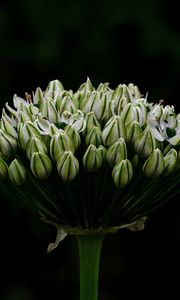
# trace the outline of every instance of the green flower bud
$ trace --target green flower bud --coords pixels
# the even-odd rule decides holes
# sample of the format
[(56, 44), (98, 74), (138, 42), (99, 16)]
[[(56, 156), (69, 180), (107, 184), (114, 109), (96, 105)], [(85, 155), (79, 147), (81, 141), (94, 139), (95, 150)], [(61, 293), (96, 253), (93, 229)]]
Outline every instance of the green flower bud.
[(40, 111), (44, 117), (48, 117), (47, 118), (51, 123), (55, 123), (55, 125), (58, 121), (58, 115), (56, 110), (55, 105), (52, 99), (50, 97), (49, 99), (42, 103), (40, 107)]
[(102, 145), (101, 145), (97, 148), (99, 153), (100, 153), (102, 160), (103, 165), (105, 165), (106, 161), (107, 149)]
[(97, 119), (94, 113), (95, 112), (91, 112), (87, 113), (85, 117), (86, 125), (86, 132), (92, 131), (90, 130), (95, 126), (99, 128), (101, 131), (101, 126), (99, 121)]
[(65, 151), (62, 156), (61, 156), (57, 162), (57, 169), (59, 174), (63, 180), (68, 182), (73, 180), (76, 176), (79, 170), (79, 163), (77, 159), (71, 151)]
[(45, 93), (45, 95), (49, 97), (56, 98), (59, 93), (63, 92), (64, 89), (62, 83), (58, 80), (53, 80), (52, 82), (51, 80), (47, 87)]
[(122, 97), (119, 101), (116, 106), (116, 111), (118, 115), (122, 115), (121, 114), (123, 110), (127, 105), (129, 102), (127, 98), (126, 97)]
[(122, 84), (122, 90), (123, 88), (122, 93), (122, 97), (124, 97), (129, 101), (127, 102), (132, 102), (132, 96), (130, 91), (128, 87), (126, 86), (128, 85)]
[(138, 165), (139, 161), (139, 158), (137, 154), (135, 154), (132, 159), (132, 163), (133, 169), (136, 169)]
[(87, 134), (86, 139), (85, 137), (85, 142), (87, 146), (91, 144), (95, 145), (97, 148), (101, 143), (102, 145), (102, 135), (101, 130), (97, 127), (93, 127)]
[(123, 110), (121, 114), (122, 119), (125, 125), (127, 125), (133, 122), (134, 121), (136, 121), (140, 123), (141, 125), (142, 123), (142, 118), (143, 120), (142, 112), (139, 108), (131, 103), (128, 103)]
[(8, 166), (7, 165), (4, 161), (4, 160), (0, 158), (0, 180), (3, 180), (7, 178), (8, 172)]
[(81, 140), (80, 135), (76, 129), (70, 125), (66, 125), (66, 128), (65, 126), (64, 130), (68, 135), (70, 138), (72, 142), (73, 140), (74, 149), (76, 149), (80, 146)]
[(146, 127), (142, 133), (138, 136), (135, 142), (134, 147), (136, 153), (141, 156), (146, 157), (150, 156), (152, 152), (156, 147), (156, 143), (153, 135), (149, 127)]
[(92, 91), (92, 93), (86, 96), (87, 97), (83, 99), (83, 102), (82, 100), (80, 104), (80, 108), (86, 115), (89, 112), (93, 111), (93, 107), (98, 100), (99, 102), (99, 92), (96, 91)]
[(33, 101), (35, 105), (40, 105), (43, 101), (44, 103), (44, 96), (42, 91), (41, 88), (38, 87), (33, 95)]
[(164, 159), (162, 153), (159, 149), (154, 149), (150, 156), (145, 162), (143, 166), (143, 171), (146, 177), (156, 177), (162, 174), (162, 173), (164, 169)]
[(117, 116), (113, 116), (106, 124), (103, 130), (102, 134), (102, 138), (104, 145), (108, 147), (109, 146), (115, 143), (118, 139), (122, 137), (122, 138), (126, 139), (126, 130), (123, 122), (121, 118), (122, 117)]
[(95, 171), (99, 168), (101, 167), (102, 163), (102, 159), (101, 155), (96, 147), (96, 146), (91, 144), (87, 149), (83, 157), (83, 162), (84, 168), (88, 171)]
[(112, 167), (116, 164), (127, 158), (127, 153), (126, 144), (123, 138), (120, 138), (120, 139), (109, 147), (107, 151), (107, 157), (106, 155), (107, 162), (110, 167)]
[(129, 83), (128, 86), (128, 88), (133, 98), (134, 97), (136, 99), (137, 99), (141, 98), (141, 94), (138, 87), (135, 85), (131, 83)]
[(133, 176), (133, 170), (131, 162), (127, 159), (126, 159), (124, 160), (123, 160), (114, 166), (112, 173), (112, 177), (115, 185), (118, 187), (123, 188), (129, 183)]
[(45, 154), (41, 152), (35, 152), (31, 157), (30, 163), (30, 167), (34, 176), (39, 179), (44, 180), (46, 180), (50, 175), (52, 171), (52, 164), (50, 158)]
[(48, 130), (48, 134), (51, 138), (52, 137), (56, 134), (59, 134), (60, 132), (60, 131), (52, 122), (49, 126)]
[(58, 160), (59, 156), (63, 154), (64, 151), (70, 151), (74, 152), (75, 149), (71, 139), (65, 131), (62, 130), (61, 129), (59, 134), (55, 134), (52, 138), (50, 144), (50, 154), (53, 160), (56, 161)]
[(171, 149), (166, 155), (164, 158), (164, 170), (163, 174), (164, 176), (168, 176), (175, 170), (177, 162), (177, 151), (175, 149)]
[(76, 104), (72, 101), (70, 96), (65, 96), (62, 100), (60, 106), (58, 110), (58, 112), (60, 115), (65, 111), (67, 111), (71, 113), (75, 113), (77, 110)]
[(89, 78), (87, 78), (87, 81), (80, 86), (78, 90), (80, 93), (81, 91), (81, 93), (86, 95), (88, 93), (93, 91), (94, 89), (94, 88)]
[(43, 141), (36, 137), (31, 137), (28, 141), (27, 145), (26, 146), (26, 153), (28, 158), (31, 159), (31, 157), (33, 154), (33, 153), (37, 152), (41, 152), (47, 154), (48, 152), (48, 151), (47, 147)]
[(138, 122), (134, 121), (133, 123), (129, 124), (129, 126), (127, 128), (127, 140), (130, 145), (134, 145), (134, 144), (136, 141), (138, 137), (142, 132), (140, 125)]
[(17, 138), (18, 135), (16, 130), (15, 129), (9, 121), (2, 115), (1, 124), (1, 129), (2, 129), (4, 130), (15, 138)]
[(13, 156), (15, 154), (17, 147), (17, 142), (15, 138), (12, 135), (1, 129), (0, 130), (0, 152), (1, 152), (3, 156), (8, 157), (8, 158)]
[(111, 94), (109, 93), (104, 93), (102, 96), (101, 100), (99, 96), (99, 98), (95, 103), (93, 109), (96, 119), (100, 121), (108, 119), (109, 115), (109, 109), (108, 111), (110, 100)]
[(28, 121), (25, 123), (20, 123), (18, 129), (18, 140), (20, 147), (24, 150), (26, 149), (26, 145), (30, 137), (35, 136), (41, 139), (41, 135), (38, 129), (32, 122)]
[(14, 159), (9, 166), (8, 171), (9, 178), (12, 183), (16, 185), (20, 186), (24, 184), (26, 179), (26, 172), (25, 168), (21, 162), (17, 159)]

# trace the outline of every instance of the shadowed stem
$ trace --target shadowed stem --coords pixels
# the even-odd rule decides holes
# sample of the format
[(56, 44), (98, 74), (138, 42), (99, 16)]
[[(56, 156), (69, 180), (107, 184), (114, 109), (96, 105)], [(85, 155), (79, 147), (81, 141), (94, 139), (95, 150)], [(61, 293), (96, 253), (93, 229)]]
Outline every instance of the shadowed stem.
[(97, 300), (98, 298), (98, 290), (99, 268), (100, 256), (102, 244), (105, 234), (103, 233), (96, 233), (94, 234), (82, 235), (78, 235), (76, 236), (78, 244), (79, 250), (80, 273), (80, 300)]

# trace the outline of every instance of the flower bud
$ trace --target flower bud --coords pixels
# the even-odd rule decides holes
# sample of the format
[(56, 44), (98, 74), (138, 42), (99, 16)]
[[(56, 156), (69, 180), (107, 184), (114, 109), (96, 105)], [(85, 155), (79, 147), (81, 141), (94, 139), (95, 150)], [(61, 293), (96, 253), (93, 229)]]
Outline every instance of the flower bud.
[(42, 91), (41, 88), (38, 87), (33, 95), (33, 100), (34, 104), (39, 106), (43, 101), (44, 103), (44, 96)]
[(139, 108), (131, 103), (128, 103), (123, 110), (121, 114), (122, 119), (125, 125), (127, 125), (133, 122), (134, 121), (140, 122), (142, 118), (142, 113), (140, 109), (137, 109)]
[(36, 137), (31, 137), (28, 141), (27, 145), (26, 146), (26, 153), (28, 158), (31, 159), (31, 157), (33, 154), (33, 153), (37, 152), (41, 152), (47, 154), (48, 152), (48, 151), (47, 147), (43, 141)]
[(45, 180), (49, 177), (52, 170), (52, 164), (50, 158), (45, 154), (41, 152), (35, 152), (31, 157), (30, 163), (30, 167), (34, 176), (39, 179), (44, 180)]
[(102, 135), (101, 130), (97, 127), (96, 126), (92, 128), (91, 129), (87, 134), (86, 138), (85, 139), (86, 146), (90, 145), (91, 144), (95, 145), (97, 148), (101, 143), (102, 145)]
[(102, 159), (101, 155), (96, 147), (96, 146), (91, 144), (87, 149), (83, 157), (83, 162), (84, 168), (88, 171), (95, 171), (99, 168), (101, 167), (102, 163)]
[(75, 113), (77, 109), (77, 108), (74, 102), (72, 101), (70, 96), (65, 96), (62, 100), (60, 106), (58, 110), (58, 112), (60, 115), (65, 111), (67, 111), (71, 113)]
[(20, 123), (18, 129), (18, 141), (20, 146), (24, 151), (26, 147), (26, 145), (28, 141), (31, 136), (35, 136), (41, 139), (41, 135), (38, 129), (32, 122), (28, 121), (25, 123)]
[(85, 117), (86, 125), (86, 132), (92, 131), (90, 130), (95, 126), (99, 128), (101, 131), (101, 126), (99, 121), (97, 119), (94, 113), (95, 112), (91, 112), (87, 113)]
[(46, 116), (48, 120), (52, 123), (56, 124), (58, 121), (58, 115), (53, 101), (50, 97), (49, 99), (42, 103), (40, 107), (40, 111), (45, 118)]
[(80, 146), (81, 140), (80, 135), (76, 129), (70, 125), (66, 125), (66, 128), (65, 126), (64, 130), (68, 135), (73, 143), (74, 149), (76, 149)]
[(150, 156), (145, 162), (143, 166), (143, 171), (146, 177), (156, 177), (162, 174), (162, 173), (164, 169), (164, 161), (162, 153), (159, 149), (154, 149)]
[(47, 87), (45, 93), (45, 95), (49, 97), (56, 98), (59, 93), (63, 92), (64, 89), (62, 83), (58, 80), (53, 80), (52, 82), (51, 80)]
[(116, 164), (127, 158), (127, 153), (126, 144), (123, 138), (120, 138), (120, 139), (109, 147), (107, 151), (107, 157), (106, 155), (107, 162), (110, 167), (112, 167)]
[(126, 97), (122, 97), (119, 101), (116, 106), (116, 111), (118, 115), (122, 115), (121, 114), (123, 110), (129, 102), (127, 98)]
[(17, 159), (14, 159), (9, 166), (8, 171), (8, 173), (10, 181), (16, 185), (20, 186), (24, 184), (26, 179), (26, 172), (25, 168), (21, 162)]
[(0, 180), (3, 180), (7, 178), (8, 172), (8, 166), (7, 165), (1, 157), (0, 159)]
[(18, 135), (16, 130), (15, 129), (9, 121), (2, 115), (1, 124), (1, 129), (2, 129), (4, 130), (15, 138), (17, 138)]
[(57, 162), (57, 169), (59, 174), (63, 180), (68, 182), (73, 180), (76, 176), (78, 172), (79, 168), (79, 163), (77, 159), (71, 151), (65, 151), (61, 157), (59, 157), (59, 159)]
[(59, 134), (55, 134), (52, 138), (50, 144), (50, 154), (53, 160), (56, 161), (58, 160), (59, 156), (63, 154), (64, 151), (70, 151), (74, 152), (74, 146), (71, 139), (65, 131), (62, 130), (61, 129)]
[(97, 119), (97, 120), (101, 121), (107, 119), (108, 119), (109, 115), (109, 109), (108, 111), (110, 100), (109, 98), (111, 97), (109, 93), (105, 93), (103, 94), (101, 99), (99, 98), (95, 103), (93, 109), (95, 116)]
[(135, 152), (140, 156), (146, 157), (150, 156), (152, 152), (156, 147), (156, 143), (153, 135), (149, 127), (146, 127), (144, 130), (137, 138), (134, 145)]
[(130, 145), (134, 145), (134, 144), (136, 141), (138, 137), (142, 132), (141, 128), (138, 122), (134, 121), (133, 123), (129, 124), (129, 126), (127, 128), (127, 140)]
[(80, 93), (81, 91), (81, 93), (86, 95), (87, 93), (92, 92), (94, 88), (89, 78), (87, 78), (87, 81), (80, 86), (78, 90)]
[(137, 99), (141, 98), (141, 94), (138, 87), (132, 83), (129, 83), (128, 86), (128, 88), (133, 98), (134, 97), (136, 99)]
[(122, 117), (117, 116), (113, 116), (113, 117), (109, 119), (109, 120), (106, 124), (103, 130), (102, 134), (102, 138), (104, 145), (108, 147), (109, 146), (115, 143), (121, 137), (125, 139), (126, 137), (126, 130), (123, 122), (121, 118)]
[(106, 161), (107, 149), (102, 145), (101, 145), (97, 148), (99, 153), (100, 153), (102, 160), (102, 164), (105, 165)]
[(164, 158), (164, 170), (163, 174), (164, 176), (168, 176), (175, 170), (177, 162), (177, 151), (175, 149), (171, 149), (166, 155)]
[(0, 152), (1, 152), (3, 156), (8, 157), (8, 158), (13, 156), (16, 151), (17, 147), (17, 142), (16, 140), (12, 135), (1, 129), (0, 130)]
[(132, 159), (132, 164), (134, 171), (137, 167), (139, 162), (139, 158), (137, 154), (135, 154)]
[(115, 185), (118, 187), (123, 188), (129, 183), (133, 176), (133, 170), (131, 162), (127, 159), (126, 159), (124, 160), (123, 160), (114, 166), (112, 173), (112, 177)]

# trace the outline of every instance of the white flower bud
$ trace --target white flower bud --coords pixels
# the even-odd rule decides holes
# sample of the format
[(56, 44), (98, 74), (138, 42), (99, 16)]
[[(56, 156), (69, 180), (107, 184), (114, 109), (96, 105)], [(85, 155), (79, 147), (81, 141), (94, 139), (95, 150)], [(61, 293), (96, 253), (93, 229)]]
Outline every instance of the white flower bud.
[(133, 170), (131, 162), (127, 159), (123, 160), (119, 163), (115, 165), (112, 172), (112, 176), (114, 183), (117, 187), (123, 188), (129, 183), (133, 176)]
[(105, 165), (106, 163), (107, 149), (102, 145), (101, 144), (98, 148), (97, 147), (98, 151), (100, 154), (102, 158), (102, 164)]
[(153, 135), (149, 127), (146, 127), (142, 133), (138, 136), (134, 145), (135, 152), (140, 156), (146, 157), (150, 156), (152, 152), (156, 147), (156, 143)]
[(85, 117), (86, 125), (86, 132), (92, 131), (90, 130), (95, 126), (99, 128), (101, 131), (101, 126), (99, 121), (97, 119), (94, 113), (95, 112), (91, 112), (87, 113)]
[(146, 177), (156, 177), (160, 175), (161, 175), (164, 170), (164, 161), (162, 153), (159, 149), (154, 149), (150, 156), (149, 157), (145, 162), (143, 166), (143, 171)]
[(48, 120), (52, 123), (56, 124), (58, 121), (58, 115), (56, 110), (55, 105), (52, 99), (50, 98), (48, 99), (44, 102), (42, 103), (40, 107), (40, 111), (45, 118), (46, 116)]
[(63, 92), (64, 89), (62, 83), (58, 80), (53, 80), (52, 82), (51, 80), (47, 87), (45, 93), (46, 96), (51, 97), (55, 99), (59, 93)]
[(9, 178), (12, 183), (16, 185), (20, 186), (24, 184), (26, 179), (26, 172), (25, 168), (21, 162), (17, 159), (14, 159), (9, 166), (8, 171)]
[(134, 145), (134, 144), (139, 136), (142, 132), (141, 128), (138, 122), (135, 121), (128, 125), (127, 127), (127, 140), (130, 145)]
[(20, 123), (18, 129), (18, 140), (20, 147), (24, 150), (26, 149), (26, 145), (30, 137), (35, 136), (41, 139), (41, 135), (39, 130), (38, 129), (32, 122), (28, 121), (25, 123)]
[(83, 162), (84, 168), (88, 171), (95, 171), (101, 167), (102, 163), (102, 159), (101, 155), (96, 147), (96, 146), (91, 144), (87, 149), (83, 157)]
[(35, 93), (33, 95), (33, 100), (34, 104), (39, 106), (43, 101), (44, 103), (44, 96), (42, 91), (41, 88), (38, 87), (35, 91)]
[(90, 145), (91, 144), (95, 145), (97, 148), (101, 143), (102, 145), (102, 135), (101, 130), (97, 127), (96, 126), (92, 128), (91, 129), (87, 134), (86, 138), (85, 139), (86, 146)]
[(15, 154), (17, 147), (17, 142), (15, 138), (12, 135), (1, 129), (0, 130), (0, 152), (1, 152), (3, 156), (8, 157), (8, 158), (13, 156)]
[(113, 116), (106, 124), (103, 130), (102, 134), (102, 138), (104, 145), (108, 147), (109, 146), (116, 142), (118, 139), (122, 137), (122, 138), (126, 139), (126, 130), (123, 122), (121, 118), (122, 117), (117, 116)]
[(172, 148), (165, 156), (164, 159), (164, 170), (163, 174), (164, 176), (168, 176), (175, 170), (177, 163), (177, 152), (176, 150)]
[(63, 154), (64, 151), (70, 151), (74, 152), (75, 149), (71, 139), (65, 131), (62, 130), (61, 129), (59, 134), (55, 134), (52, 138), (50, 144), (50, 154), (53, 160), (56, 161), (58, 160), (59, 156)]
[(76, 149), (80, 146), (81, 140), (80, 135), (76, 129), (72, 126), (70, 125), (66, 125), (66, 128), (65, 126), (64, 130), (68, 135), (73, 143), (74, 149)]
[(10, 134), (15, 138), (17, 138), (18, 135), (16, 130), (15, 129), (9, 121), (2, 115), (1, 122), (1, 129), (5, 130), (6, 132)]
[(52, 164), (50, 158), (45, 154), (41, 152), (36, 152), (31, 156), (30, 165), (31, 169), (34, 176), (39, 179), (44, 180), (46, 180), (50, 175), (52, 171)]
[(33, 154), (33, 153), (37, 152), (41, 152), (47, 154), (48, 152), (47, 146), (46, 145), (43, 141), (36, 137), (31, 137), (28, 141), (26, 147), (26, 153), (28, 158), (31, 159), (31, 157)]
[(110, 167), (112, 167), (116, 164), (127, 158), (127, 153), (126, 144), (123, 138), (120, 138), (120, 139), (109, 147), (107, 151), (107, 157), (106, 155), (107, 162)]
[(60, 156), (57, 162), (57, 169), (59, 174), (63, 180), (68, 182), (73, 180), (76, 176), (78, 172), (79, 168), (79, 163), (77, 159), (71, 151), (65, 151), (62, 156)]

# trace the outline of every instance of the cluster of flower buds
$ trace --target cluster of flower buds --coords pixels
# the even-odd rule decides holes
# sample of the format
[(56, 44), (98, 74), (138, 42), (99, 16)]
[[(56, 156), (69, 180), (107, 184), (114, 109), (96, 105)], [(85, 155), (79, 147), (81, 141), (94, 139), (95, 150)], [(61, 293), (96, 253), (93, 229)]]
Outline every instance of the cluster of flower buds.
[[(13, 184), (20, 185), (25, 183), (28, 171), (37, 179), (45, 180), (50, 177), (54, 167), (64, 182), (71, 181), (75, 179), (81, 167), (88, 172), (94, 172), (100, 168), (111, 168), (112, 176), (115, 186), (123, 188), (131, 181), (137, 169), (141, 169), (145, 177), (168, 176), (179, 167), (180, 127), (180, 115), (176, 115), (173, 107), (150, 103), (141, 94), (137, 86), (121, 84), (114, 90), (110, 88), (108, 83), (101, 84), (95, 89), (89, 79), (74, 93), (64, 89), (60, 81), (56, 80), (50, 82), (45, 92), (38, 87), (33, 95), (26, 95), (25, 100), (15, 95), (13, 99), (14, 109), (7, 102), (3, 109), (0, 124), (0, 180), (9, 179)], [(25, 167), (23, 157), (28, 161), (29, 168)]]

